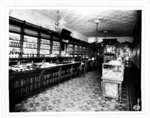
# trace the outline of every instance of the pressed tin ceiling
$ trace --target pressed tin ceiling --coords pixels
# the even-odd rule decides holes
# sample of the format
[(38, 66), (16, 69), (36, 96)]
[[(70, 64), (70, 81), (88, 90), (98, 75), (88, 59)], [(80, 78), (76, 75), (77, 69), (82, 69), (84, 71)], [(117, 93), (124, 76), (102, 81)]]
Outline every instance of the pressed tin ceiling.
[[(138, 15), (138, 10), (112, 10), (92, 9), (86, 8), (80, 9), (77, 8), (73, 9), (39, 9), (19, 10), (11, 10), (10, 15), (15, 16), (24, 20), (30, 21), (37, 24), (42, 22), (42, 24), (46, 24), (49, 26), (54, 25), (57, 20), (60, 20), (62, 24), (66, 29), (70, 29), (70, 31), (76, 31), (82, 34), (87, 37), (95, 37), (96, 35), (96, 25), (95, 20), (97, 19), (101, 19), (98, 26), (98, 31), (97, 35), (100, 36), (131, 36), (134, 28), (137, 21)], [(28, 18), (29, 14), (28, 16), (29, 10), (31, 13), (31, 17), (34, 16), (36, 17), (34, 18)], [(45, 17), (39, 17), (42, 15)], [(40, 14), (42, 14), (41, 15), (37, 15)], [(18, 15), (16, 14), (19, 13)], [(59, 14), (58, 12), (59, 10)]]
[(98, 35), (101, 36), (131, 36), (135, 25), (137, 20), (137, 10), (108, 10), (90, 9), (70, 9), (72, 10), (66, 9), (62, 9), (48, 10), (44, 9), (45, 10), (35, 10), (42, 14), (56, 21), (58, 17), (58, 10), (59, 10), (59, 16), (62, 20), (63, 19), (64, 26), (70, 29), (72, 29), (79, 32), (88, 37), (91, 37), (96, 35), (96, 24), (94, 23), (95, 19), (100, 18), (100, 23), (98, 27)]

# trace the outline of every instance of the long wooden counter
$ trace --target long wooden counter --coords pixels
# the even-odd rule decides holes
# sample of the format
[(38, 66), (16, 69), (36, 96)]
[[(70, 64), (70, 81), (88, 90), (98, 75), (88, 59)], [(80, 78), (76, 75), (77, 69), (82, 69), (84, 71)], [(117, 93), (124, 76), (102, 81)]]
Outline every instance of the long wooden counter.
[(13, 110), (13, 106), (18, 102), (19, 102), (24, 99), (39, 92), (48, 87), (49, 87), (54, 84), (76, 76), (81, 72), (80, 67), (81, 63), (79, 62), (75, 62), (77, 63), (62, 64), (55, 66), (47, 68), (43, 68), (34, 70), (19, 72), (15, 72), (9, 73), (9, 95), (11, 112)]
[(9, 75), (9, 93), (10, 107), (10, 111), (13, 111), (15, 104), (19, 102), (28, 97), (40, 92), (41, 91), (53, 85), (71, 78), (74, 77), (78, 76), (84, 72), (88, 71), (91, 66), (91, 62), (93, 61), (86, 61), (83, 66), (80, 61), (79, 62), (64, 64), (59, 64), (56, 66), (54, 66), (46, 68), (42, 68), (34, 70), (30, 70), (21, 72), (10, 72)]

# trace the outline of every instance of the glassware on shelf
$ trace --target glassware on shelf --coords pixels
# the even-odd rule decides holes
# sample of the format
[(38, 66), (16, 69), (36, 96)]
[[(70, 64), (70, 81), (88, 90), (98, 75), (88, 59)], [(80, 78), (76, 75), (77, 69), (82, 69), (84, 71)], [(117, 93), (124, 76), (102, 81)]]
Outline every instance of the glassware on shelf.
[(50, 44), (50, 40), (45, 39), (41, 39), (41, 44), (51, 45)]
[(19, 52), (15, 52), (11, 51), (9, 54), (9, 58), (19, 58), (19, 54), (20, 56)]
[(26, 48), (36, 49), (37, 47), (37, 43), (38, 39), (35, 37), (28, 36), (24, 36), (24, 38), (23, 47)]
[(67, 54), (66, 55), (67, 57), (72, 56), (73, 52), (73, 45), (72, 44), (68, 44), (67, 49)]
[(50, 45), (42, 44), (40, 45), (40, 49), (45, 49), (50, 50)]
[(9, 33), (9, 47), (12, 48), (10, 47), (19, 48), (20, 46), (20, 34), (13, 33)]
[(20, 34), (14, 33), (9, 32), (9, 40), (21, 41), (20, 40)]
[(15, 47), (10, 47), (9, 50), (9, 58), (19, 58), (20, 56), (20, 49)]
[(50, 40), (45, 39), (41, 39), (40, 50), (40, 56), (43, 56), (41, 57), (45, 56), (46, 56), (46, 57), (50, 55)]
[(116, 47), (112, 45), (106, 45), (104, 49), (104, 54), (115, 54), (116, 52)]
[(37, 47), (37, 43), (25, 42), (23, 44), (23, 48), (25, 48), (36, 49)]
[(60, 42), (57, 41), (53, 41), (52, 54), (56, 56), (59, 55)]
[(40, 51), (40, 55), (49, 55), (50, 53), (50, 51), (49, 50), (45, 50), (41, 49)]
[(36, 57), (37, 53), (37, 49), (24, 48), (23, 51), (23, 57), (27, 58)]
[(20, 42), (18, 41), (13, 40), (9, 40), (9, 47), (18, 47), (19, 49), (20, 45)]
[(37, 43), (38, 39), (36, 37), (26, 36), (25, 34), (24, 38), (23, 47), (23, 55), (21, 55), (25, 58), (30, 58), (38, 56), (37, 55)]
[(37, 38), (35, 37), (25, 35), (24, 38), (25, 43), (26, 42), (37, 43)]

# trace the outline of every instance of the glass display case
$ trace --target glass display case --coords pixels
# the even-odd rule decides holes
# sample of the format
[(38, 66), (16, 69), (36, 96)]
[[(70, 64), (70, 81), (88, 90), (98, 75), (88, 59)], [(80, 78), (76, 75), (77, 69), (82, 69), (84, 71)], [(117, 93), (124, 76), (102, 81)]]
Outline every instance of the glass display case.
[(103, 96), (107, 97), (111, 97), (115, 98), (120, 99), (121, 93), (121, 86), (123, 81), (124, 73), (124, 66), (121, 62), (117, 61), (111, 61), (107, 63), (103, 63), (102, 66), (102, 75), (101, 80), (102, 78), (102, 84)]
[(102, 79), (107, 79), (112, 80), (116, 81), (114, 80), (119, 81), (123, 81), (124, 69), (124, 65), (121, 63), (117, 61), (111, 61), (107, 63), (103, 63), (102, 66)]

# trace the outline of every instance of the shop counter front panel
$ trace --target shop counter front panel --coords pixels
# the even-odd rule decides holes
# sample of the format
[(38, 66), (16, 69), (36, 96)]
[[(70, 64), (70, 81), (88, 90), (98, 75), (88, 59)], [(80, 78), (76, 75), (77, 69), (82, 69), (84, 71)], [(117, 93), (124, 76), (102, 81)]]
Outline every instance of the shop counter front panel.
[(69, 64), (64, 64), (48, 68), (43, 68), (35, 70), (30, 70), (22, 72), (15, 72), (9, 73), (9, 95), (10, 103), (12, 106), (18, 102), (22, 101), (22, 100), (39, 92), (52, 85), (60, 82), (75, 76), (78, 76), (80, 63), (71, 63)]

